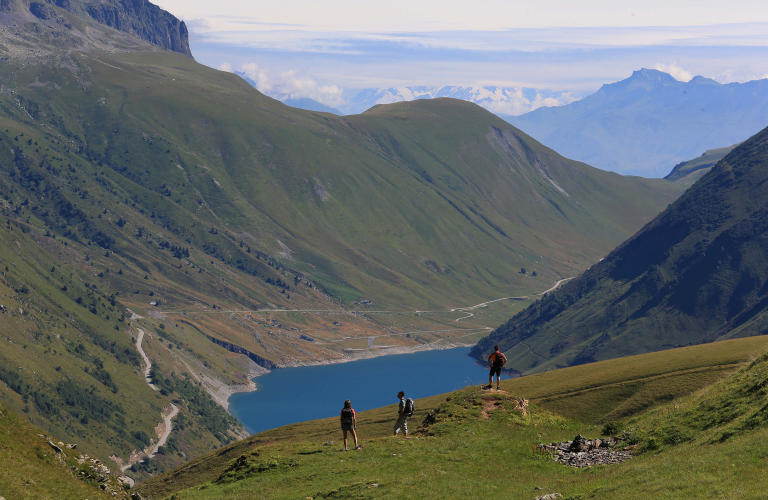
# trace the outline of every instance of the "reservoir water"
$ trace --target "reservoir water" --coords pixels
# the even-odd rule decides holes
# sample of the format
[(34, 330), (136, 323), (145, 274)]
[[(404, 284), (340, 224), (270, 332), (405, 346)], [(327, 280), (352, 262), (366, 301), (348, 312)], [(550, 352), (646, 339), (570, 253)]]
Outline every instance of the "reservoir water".
[(403, 390), (407, 396), (415, 399), (460, 389), (471, 384), (479, 384), (487, 380), (488, 370), (476, 364), (474, 359), (468, 356), (470, 347), (445, 350), (422, 351), (410, 354), (390, 355), (344, 363), (279, 369), (255, 379), (258, 390), (254, 392), (234, 394), (230, 399), (230, 411), (251, 434), (296, 422), (338, 416), (345, 400), (349, 398), (357, 412), (396, 403), (398, 391)]

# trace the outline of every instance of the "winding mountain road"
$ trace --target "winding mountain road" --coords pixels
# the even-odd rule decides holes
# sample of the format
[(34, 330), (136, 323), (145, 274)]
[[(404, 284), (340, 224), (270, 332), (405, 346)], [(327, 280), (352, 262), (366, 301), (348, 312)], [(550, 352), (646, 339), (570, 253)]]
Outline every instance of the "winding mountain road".
[(169, 437), (172, 430), (172, 419), (177, 415), (179, 411), (178, 407), (174, 403), (169, 403), (172, 409), (170, 413), (164, 417), (165, 423), (165, 429), (162, 435), (152, 450), (149, 454), (150, 458), (154, 457), (157, 453), (160, 447), (165, 445)]
[(138, 333), (136, 344), (137, 349), (143, 360), (145, 364), (145, 368), (144, 373), (146, 383), (154, 390), (156, 391), (158, 390), (152, 382), (150, 375), (152, 366), (150, 361), (148, 357), (144, 351), (142, 347), (142, 343), (144, 335), (144, 331), (142, 329), (137, 327)]
[(543, 295), (558, 288), (563, 282), (574, 279), (573, 277), (570, 278), (560, 279), (550, 288), (540, 293), (526, 296), (512, 297), (507, 297), (484, 302), (473, 306), (463, 307), (451, 309), (451, 312), (458, 311), (467, 313), (467, 316), (464, 316), (455, 320), (457, 322), (475, 315), (469, 311), (484, 307), (485, 307), (489, 304), (505, 300), (522, 300)]
[[(164, 430), (157, 442), (148, 452), (143, 452), (146, 457), (151, 458), (157, 454), (160, 447), (165, 445), (173, 429), (172, 420), (178, 414), (179, 410), (175, 404), (170, 402), (171, 410), (168, 414), (164, 416)], [(136, 342), (137, 349), (145, 364), (144, 375), (146, 383), (154, 390), (158, 392), (158, 388), (152, 382), (150, 375), (152, 366), (151, 362), (142, 347), (143, 338), (145, 333), (143, 329), (136, 327), (138, 331)], [(144, 457), (137, 455), (133, 460), (129, 459), (128, 463), (120, 467), (122, 474), (135, 463), (141, 461)]]

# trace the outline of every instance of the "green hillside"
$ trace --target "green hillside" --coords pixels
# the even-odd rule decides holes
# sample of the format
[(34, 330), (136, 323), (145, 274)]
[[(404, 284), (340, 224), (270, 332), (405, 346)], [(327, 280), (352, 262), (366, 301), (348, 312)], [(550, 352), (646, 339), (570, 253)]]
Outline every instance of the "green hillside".
[[(224, 411), (231, 392), (250, 389), (249, 378), (268, 369), (349, 357), (388, 346), (415, 348), (440, 342), (470, 344), (498, 320), (484, 312), (457, 323), (464, 314), (449, 310), (498, 298), (537, 293), (589, 266), (679, 196), (684, 188), (667, 181), (622, 177), (562, 158), (478, 106), (448, 98), (378, 107), (361, 116), (341, 117), (291, 108), (259, 93), (239, 77), (199, 65), (174, 41), (184, 24), (143, 15), (125, 2), (31, 2), (0, 2), (0, 272), (0, 397), (7, 406), (60, 440), (78, 441), (100, 456), (128, 465), (150, 452), (163, 434), (165, 416), (178, 407), (169, 439), (157, 456), (130, 471), (137, 480), (242, 437), (244, 430)], [(171, 52), (148, 43), (165, 28), (171, 30)], [(102, 7), (134, 20), (114, 31)], [(141, 331), (155, 391), (145, 381), (146, 364), (135, 345)], [(518, 310), (520, 302), (509, 301), (504, 315)]]
[(728, 147), (718, 148), (706, 151), (699, 157), (677, 164), (672, 170), (664, 179), (684, 184), (692, 184), (705, 175), (720, 160), (735, 148), (738, 144)]
[(0, 470), (0, 485), (4, 498), (23, 500), (74, 499), (96, 498), (100, 499), (113, 498), (124, 500), (129, 498), (128, 492), (118, 485), (114, 477), (102, 483), (109, 485), (111, 491), (107, 493), (99, 488), (99, 477), (104, 475), (89, 469), (94, 463), (89, 461), (77, 462), (83, 452), (68, 448), (63, 444), (56, 450), (53, 446), (60, 446), (55, 442), (49, 444), (47, 439), (28, 423), (0, 404), (0, 452), (3, 458), (3, 466)]
[[(301, 423), (258, 434), (148, 481), (138, 490), (142, 495), (167, 499), (250, 498), (401, 498), (404, 488), (416, 497), (465, 498), (491, 495), (522, 500), (557, 491), (567, 498), (690, 498), (761, 498), (767, 479), (760, 471), (766, 458), (760, 442), (768, 433), (762, 418), (767, 357), (754, 358), (768, 347), (765, 339), (751, 338), (671, 350), (553, 371), (544, 374), (503, 381), (503, 393), (472, 388), (417, 401), (418, 413), (410, 421), (422, 424), (408, 441), (390, 436), (395, 405), (360, 413), (357, 422), (363, 451), (340, 452), (338, 418)], [(578, 469), (551, 462), (551, 456), (535, 451), (536, 444), (570, 440), (578, 433), (594, 438), (612, 430), (625, 438), (625, 445), (637, 444), (632, 460), (620, 464)], [(603, 388), (632, 383), (644, 389), (644, 405), (637, 405), (636, 395), (614, 393), (611, 398), (593, 397)], [(616, 414), (602, 402), (625, 408), (624, 419), (604, 429), (581, 422), (595, 419), (597, 408), (602, 407), (602, 420)], [(570, 421), (553, 412), (551, 394), (570, 399)], [(724, 437), (714, 427), (722, 428), (726, 420), (742, 430)], [(721, 409), (714, 414), (729, 416), (719, 423), (712, 422), (710, 407)], [(677, 440), (674, 428), (684, 431), (686, 438)], [(694, 369), (701, 375), (697, 381), (688, 378)], [(519, 397), (530, 398), (526, 406)]]
[(737, 147), (657, 218), (586, 272), (518, 314), (476, 345), (473, 354), (479, 357), (486, 356), (495, 344), (501, 345), (515, 370), (528, 373), (632, 354), (719, 340), (765, 334), (764, 319), (767, 304), (768, 249), (765, 237), (768, 211), (768, 128)]

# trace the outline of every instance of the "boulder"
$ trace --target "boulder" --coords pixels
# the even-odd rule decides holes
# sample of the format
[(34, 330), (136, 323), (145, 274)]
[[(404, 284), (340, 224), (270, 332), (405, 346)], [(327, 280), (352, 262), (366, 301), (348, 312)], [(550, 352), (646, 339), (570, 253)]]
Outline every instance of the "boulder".
[(589, 449), (589, 445), (588, 440), (579, 434), (574, 439), (569, 447), (569, 451), (576, 452), (582, 451), (586, 451)]
[(536, 497), (534, 500), (553, 500), (557, 499), (562, 498), (562, 495), (558, 493), (551, 493), (549, 494), (548, 494)]

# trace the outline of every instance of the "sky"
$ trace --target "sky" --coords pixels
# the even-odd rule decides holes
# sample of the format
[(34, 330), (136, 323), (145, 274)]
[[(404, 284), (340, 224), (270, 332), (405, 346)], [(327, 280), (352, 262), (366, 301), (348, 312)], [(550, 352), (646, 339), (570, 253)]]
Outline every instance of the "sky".
[(603, 84), (627, 78), (635, 69), (658, 68), (685, 82), (699, 74), (723, 83), (748, 81), (768, 77), (768, 3), (764, 0), (654, 0), (636, 1), (614, 0), (527, 0), (387, 0), (288, 0), (255, 2), (243, 0), (154, 0), (157, 4), (187, 22), (193, 54), (198, 61), (209, 66), (248, 74), (263, 92), (281, 98), (309, 97), (331, 106), (343, 106), (359, 89), (407, 86), (492, 86), (560, 91), (563, 102), (593, 92)]

